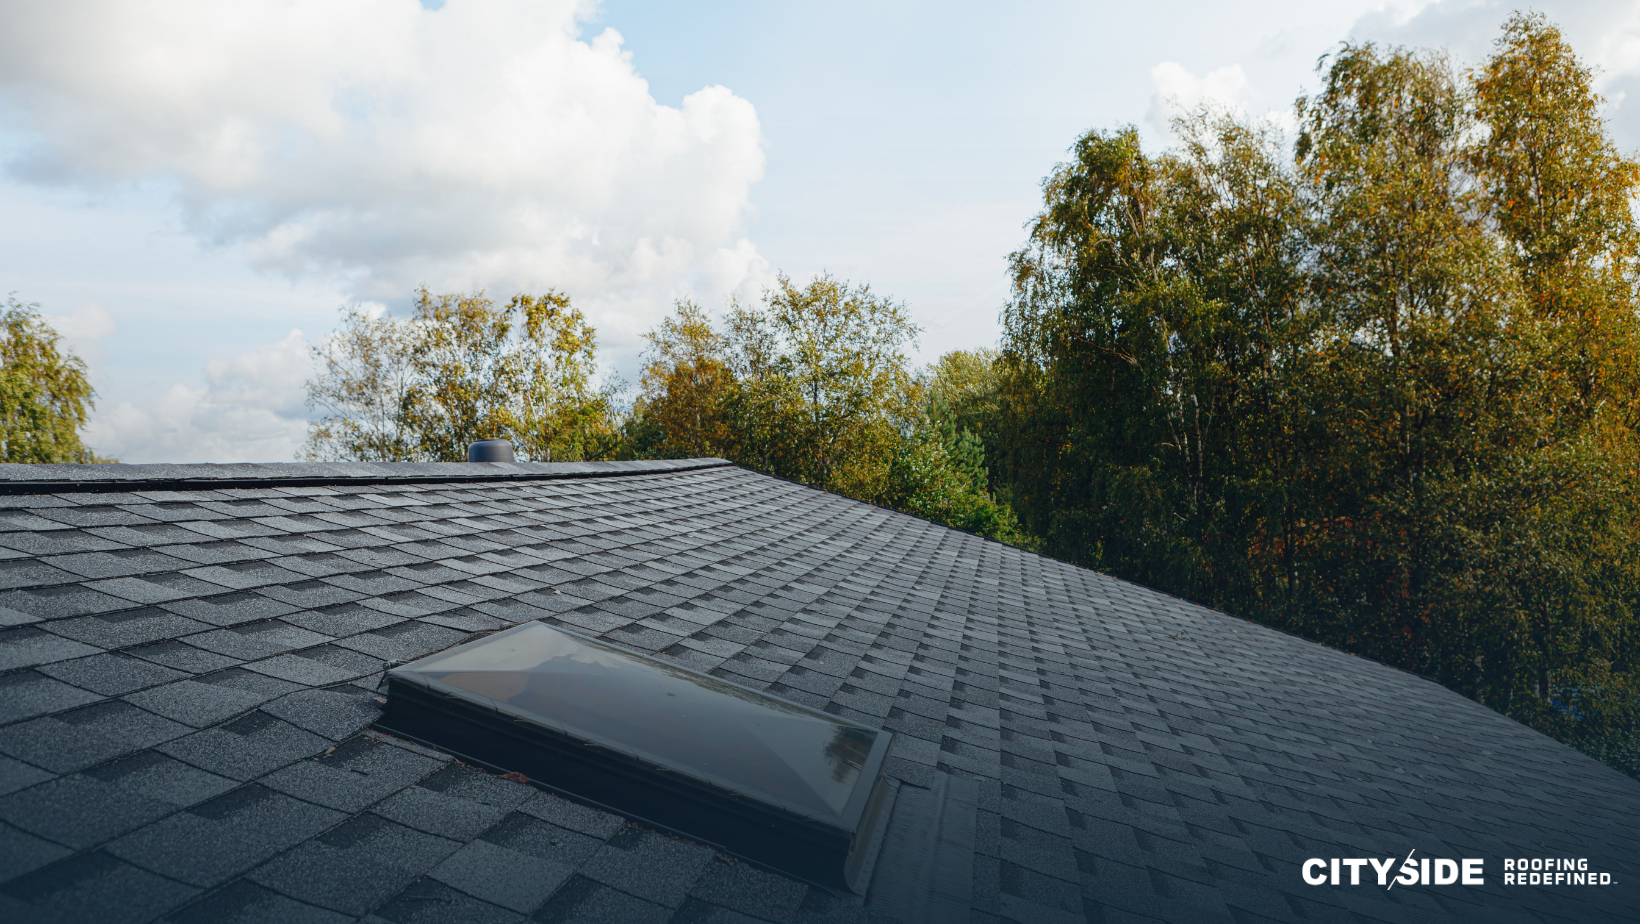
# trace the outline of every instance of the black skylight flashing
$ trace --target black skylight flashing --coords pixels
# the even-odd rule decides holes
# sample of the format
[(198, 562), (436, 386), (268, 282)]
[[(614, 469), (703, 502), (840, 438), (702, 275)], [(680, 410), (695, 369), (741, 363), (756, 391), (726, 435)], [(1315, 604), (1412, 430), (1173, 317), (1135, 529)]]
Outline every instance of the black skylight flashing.
[[(503, 770), (516, 771), (555, 790), (709, 843), (753, 861), (818, 884), (863, 892), (874, 848), (887, 822), (894, 791), (882, 772), (893, 735), (608, 643), (537, 623), (528, 623), (388, 671), (388, 704), (377, 726)], [(555, 649), (549, 659), (557, 666), (540, 673), (518, 667), (478, 672), (469, 661), (521, 645)], [(701, 738), (663, 733), (696, 720), (703, 736), (718, 735), (722, 749), (700, 747)], [(575, 658), (585, 653), (599, 660), (595, 676), (581, 674)], [(570, 689), (615, 697), (582, 709), (592, 698), (565, 696)], [(737, 754), (739, 758), (706, 770), (690, 762)], [(831, 734), (822, 753), (811, 753), (815, 741)], [(474, 691), (474, 687), (509, 694), (502, 700)], [(647, 736), (642, 746), (618, 739)], [(604, 720), (604, 729), (586, 727)]]

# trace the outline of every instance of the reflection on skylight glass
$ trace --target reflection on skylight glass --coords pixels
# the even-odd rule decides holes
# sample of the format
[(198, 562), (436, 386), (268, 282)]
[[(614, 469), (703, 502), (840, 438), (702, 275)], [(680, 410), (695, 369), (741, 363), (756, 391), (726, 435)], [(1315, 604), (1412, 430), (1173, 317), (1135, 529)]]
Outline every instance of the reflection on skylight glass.
[(879, 732), (656, 660), (531, 622), (500, 636), (395, 670), (395, 674), (411, 674), (505, 704), (551, 727), (730, 788), (771, 798), (810, 816), (835, 817), (844, 814)]

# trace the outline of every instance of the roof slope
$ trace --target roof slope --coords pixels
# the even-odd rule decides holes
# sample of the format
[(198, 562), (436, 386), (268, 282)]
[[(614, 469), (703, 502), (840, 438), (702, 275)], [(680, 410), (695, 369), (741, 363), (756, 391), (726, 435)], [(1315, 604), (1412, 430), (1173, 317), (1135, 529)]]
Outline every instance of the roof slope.
[[(686, 463), (580, 465), (0, 467), (0, 737), (0, 919), (23, 921), (779, 921), (925, 920), (1018, 921), (1543, 921), (1625, 919), (1640, 900), (1640, 784), (1433, 683), (1123, 582), (882, 509), (704, 459)], [(904, 783), (867, 902), (838, 897), (370, 730), (382, 668), (533, 618), (589, 633), (898, 733), (889, 773)], [(1308, 857), (1406, 857), (1485, 858), (1486, 887), (1306, 886), (1299, 867)], [(1502, 857), (1582, 857), (1620, 883), (1607, 888), (1503, 888)]]

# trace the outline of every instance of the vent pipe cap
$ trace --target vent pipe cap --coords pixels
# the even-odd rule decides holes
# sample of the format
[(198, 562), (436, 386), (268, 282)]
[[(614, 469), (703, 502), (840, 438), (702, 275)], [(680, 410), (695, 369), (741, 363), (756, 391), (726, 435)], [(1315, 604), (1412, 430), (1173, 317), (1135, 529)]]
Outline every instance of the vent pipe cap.
[(474, 442), (468, 447), (467, 456), (467, 462), (515, 462), (514, 450), (508, 440), (502, 439), (488, 439)]

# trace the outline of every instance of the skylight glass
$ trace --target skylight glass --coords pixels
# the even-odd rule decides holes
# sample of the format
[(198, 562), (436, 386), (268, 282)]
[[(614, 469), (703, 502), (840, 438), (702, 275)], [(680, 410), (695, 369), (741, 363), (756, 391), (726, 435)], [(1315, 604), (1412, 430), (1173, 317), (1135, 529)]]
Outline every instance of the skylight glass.
[(535, 623), (526, 624), (391, 670), (384, 727), (506, 770), (516, 770), (550, 786), (722, 846), (752, 859), (822, 882), (830, 880), (853, 887), (878, 822), (886, 819), (887, 788), (880, 777), (891, 734), (606, 643)]

